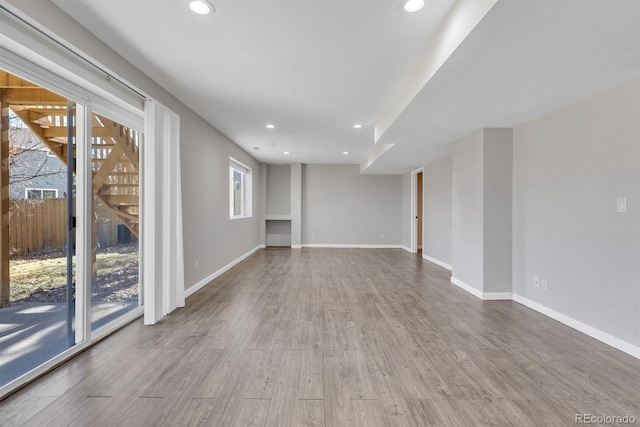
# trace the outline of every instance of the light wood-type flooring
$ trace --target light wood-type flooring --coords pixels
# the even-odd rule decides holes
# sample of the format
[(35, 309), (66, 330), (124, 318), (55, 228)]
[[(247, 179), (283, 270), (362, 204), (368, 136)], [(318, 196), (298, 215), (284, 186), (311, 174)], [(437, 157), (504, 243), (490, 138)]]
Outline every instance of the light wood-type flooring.
[(1, 426), (171, 426), (194, 425), (231, 426), (408, 426), (457, 425), (570, 426), (577, 413), (617, 415), (632, 414), (640, 424), (640, 361), (512, 301), (483, 302), (449, 283), (450, 272), (399, 249), (329, 249), (261, 250), (187, 299), (187, 305), (154, 326), (142, 326), (142, 320), (136, 321), (4, 401), (0, 403)]

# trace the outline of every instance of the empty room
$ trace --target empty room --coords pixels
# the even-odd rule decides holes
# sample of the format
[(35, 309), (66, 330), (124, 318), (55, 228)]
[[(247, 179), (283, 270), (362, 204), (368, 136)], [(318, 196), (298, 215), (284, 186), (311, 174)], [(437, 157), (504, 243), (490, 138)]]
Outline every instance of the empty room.
[(515, 426), (620, 425), (640, 423), (640, 1), (631, 0), (0, 0), (0, 426)]

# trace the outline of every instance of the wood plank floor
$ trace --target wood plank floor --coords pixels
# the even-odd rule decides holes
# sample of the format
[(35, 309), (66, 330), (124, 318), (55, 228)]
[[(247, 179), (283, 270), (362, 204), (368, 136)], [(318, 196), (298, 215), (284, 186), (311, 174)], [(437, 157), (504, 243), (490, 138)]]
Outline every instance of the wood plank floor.
[(229, 426), (472, 426), (476, 425), (551, 426), (574, 425), (574, 413), (621, 415), (630, 414), (640, 421), (640, 361), (511, 301), (483, 302), (449, 283), (449, 272), (401, 250), (331, 249), (261, 250), (189, 298), (185, 309), (180, 309), (155, 326), (144, 327), (138, 320), (14, 395), (0, 403), (0, 423), (4, 426), (183, 426), (192, 425)]

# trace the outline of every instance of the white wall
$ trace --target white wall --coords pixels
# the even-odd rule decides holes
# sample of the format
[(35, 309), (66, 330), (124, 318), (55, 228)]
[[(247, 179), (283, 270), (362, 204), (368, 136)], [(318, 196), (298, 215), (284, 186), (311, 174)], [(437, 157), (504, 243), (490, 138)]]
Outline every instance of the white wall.
[(302, 248), (302, 229), (303, 225), (302, 208), (303, 187), (302, 164), (300, 163), (293, 163), (291, 166), (291, 184), (290, 189), (291, 193), (291, 248)]
[[(264, 219), (266, 215), (267, 209), (267, 185), (268, 167), (269, 165), (262, 163), (260, 166), (259, 194), (258, 196), (259, 202), (257, 214), (259, 219)], [(259, 220), (259, 243), (262, 247), (266, 245), (266, 222), (263, 220)]]
[(411, 208), (411, 172), (406, 174), (402, 175), (402, 246), (407, 249), (411, 249), (411, 223), (412, 219)]
[(424, 166), (424, 234), (423, 255), (437, 260), (445, 264), (451, 265), (452, 259), (452, 155)]
[(490, 128), (484, 130), (484, 165), (483, 202), (484, 212), (483, 216), (484, 256), (484, 275), (483, 292), (488, 293), (502, 292), (511, 293), (512, 287), (512, 197), (513, 145), (513, 129)]
[(483, 298), (511, 298), (512, 208), (512, 169), (513, 129), (497, 128), (486, 128), (478, 131), (455, 143), (453, 147), (452, 174), (452, 282), (459, 285)]
[[(514, 292), (563, 314), (635, 345), (640, 345), (640, 101), (640, 80), (636, 79), (539, 119), (517, 127), (514, 131), (514, 219), (513, 274)], [(616, 198), (620, 196), (628, 197), (628, 210), (626, 214), (616, 213)], [(533, 287), (534, 275), (548, 280), (548, 291), (544, 292)]]
[[(258, 245), (259, 241), (259, 225), (258, 216), (260, 209), (255, 209), (253, 218), (230, 220), (228, 202), (229, 195), (228, 170), (230, 155), (252, 168), (254, 194), (253, 206), (259, 208), (260, 164), (164, 89), (121, 57), (113, 50), (82, 27), (49, 1), (33, 0), (9, 0), (13, 6), (38, 22), (40, 27), (47, 28), (112, 71), (180, 115), (184, 240), (185, 276), (185, 288), (189, 288)], [(199, 259), (199, 271), (194, 270), (194, 261)]]
[(267, 165), (266, 205), (266, 215), (291, 215), (291, 165)]
[[(189, 110), (184, 109), (179, 113), (181, 117), (183, 211), (184, 246), (185, 252), (185, 287), (188, 288), (206, 278), (218, 270), (259, 245), (259, 209), (254, 209), (253, 217), (230, 220), (229, 215), (229, 156), (233, 157), (251, 168), (251, 178), (253, 182), (253, 207), (260, 206), (260, 164), (220, 133)], [(194, 261), (199, 260), (199, 269), (195, 270)]]
[(303, 195), (302, 204), (303, 244), (387, 245), (402, 245), (402, 190), (403, 178), (399, 175), (360, 175), (359, 165), (321, 165), (309, 164), (303, 166)]
[(483, 248), (483, 176), (484, 172), (483, 163), (483, 130), (480, 130), (456, 142), (453, 146), (452, 169), (452, 261), (453, 270), (452, 274), (454, 278), (465, 283), (481, 292), (483, 288)]

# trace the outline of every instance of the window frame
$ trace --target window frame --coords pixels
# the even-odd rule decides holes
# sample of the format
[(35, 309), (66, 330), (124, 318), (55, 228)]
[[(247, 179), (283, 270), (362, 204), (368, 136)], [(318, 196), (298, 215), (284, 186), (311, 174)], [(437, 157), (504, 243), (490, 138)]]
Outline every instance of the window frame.
[[(251, 168), (230, 156), (229, 161), (229, 216), (230, 220), (246, 218), (252, 218), (252, 177)], [(234, 172), (239, 172), (241, 175), (241, 179), (240, 183), (241, 187), (240, 196), (240, 214), (234, 214), (235, 202), (235, 181)]]
[[(27, 187), (26, 186), (24, 196), (25, 194), (25, 199), (32, 200), (43, 200), (45, 199), (44, 194), (45, 191), (50, 192), (54, 192), (55, 196), (52, 198), (54, 199), (58, 198), (58, 189), (44, 188), (35, 188)], [(40, 193), (40, 197), (34, 198), (30, 198), (28, 193), (32, 191), (39, 191)]]

